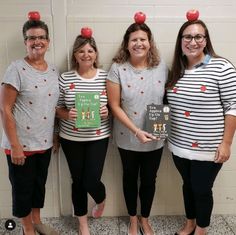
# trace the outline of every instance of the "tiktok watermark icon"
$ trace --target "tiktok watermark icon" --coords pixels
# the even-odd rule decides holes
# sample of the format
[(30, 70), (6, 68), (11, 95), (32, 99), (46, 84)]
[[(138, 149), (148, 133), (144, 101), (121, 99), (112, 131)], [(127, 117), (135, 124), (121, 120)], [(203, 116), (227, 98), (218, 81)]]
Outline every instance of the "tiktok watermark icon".
[(8, 220), (6, 220), (5, 225), (6, 230), (11, 231), (15, 229), (16, 225), (15, 221), (10, 219)]

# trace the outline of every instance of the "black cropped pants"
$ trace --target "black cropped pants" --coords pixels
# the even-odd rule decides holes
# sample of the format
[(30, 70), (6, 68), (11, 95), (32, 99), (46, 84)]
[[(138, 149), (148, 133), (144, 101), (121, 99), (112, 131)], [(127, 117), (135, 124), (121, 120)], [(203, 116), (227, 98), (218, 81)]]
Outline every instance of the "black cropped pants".
[[(135, 216), (137, 213), (137, 198), (139, 193), (141, 209), (141, 216), (146, 218), (149, 217), (150, 213), (155, 192), (156, 177), (158, 169), (160, 164), (163, 148), (156, 150), (148, 152), (137, 152), (123, 149), (119, 148), (121, 158), (123, 167), (123, 190), (126, 204), (128, 211), (129, 216)], [(140, 177), (140, 186), (138, 186), (139, 182)]]
[(72, 201), (74, 209), (74, 214), (77, 216), (82, 216), (87, 214), (88, 200), (88, 192), (97, 204), (103, 202), (106, 196), (104, 184), (101, 181), (101, 177), (105, 160), (108, 144), (108, 138), (100, 140), (92, 141), (80, 142), (76, 141), (72, 141), (61, 138), (61, 145), (68, 163), (69, 168), (72, 179)]
[(48, 169), (50, 161), (51, 155), (51, 148), (46, 151), (47, 152), (34, 154), (32, 156), (28, 156), (25, 161), (25, 165), (16, 165), (11, 162), (11, 156), (7, 154), (7, 159), (9, 171), (9, 177), (12, 187), (12, 197), (13, 211), (13, 215), (20, 218), (25, 217), (31, 212), (32, 208), (43, 208), (44, 204), (45, 196), (45, 187), (48, 173)]
[(213, 195), (212, 190), (215, 179), (218, 173), (222, 166), (222, 163), (215, 163), (211, 161), (201, 161), (184, 159), (177, 156), (173, 155), (173, 158), (175, 165), (179, 172), (183, 180), (183, 188), (182, 186), (183, 193), (184, 203), (186, 215), (187, 219), (196, 219), (197, 225), (203, 228), (209, 226), (210, 222), (211, 215), (213, 207)]

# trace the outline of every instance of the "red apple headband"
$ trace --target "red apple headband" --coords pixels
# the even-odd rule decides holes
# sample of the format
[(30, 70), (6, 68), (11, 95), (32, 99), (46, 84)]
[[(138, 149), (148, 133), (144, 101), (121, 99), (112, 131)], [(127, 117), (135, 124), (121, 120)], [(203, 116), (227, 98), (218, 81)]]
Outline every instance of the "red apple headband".
[(81, 36), (86, 39), (90, 39), (92, 36), (93, 32), (91, 28), (87, 27), (83, 27), (81, 30)]
[(40, 19), (40, 13), (37, 11), (30, 11), (28, 14), (28, 19), (32, 21), (39, 21)]
[(190, 9), (192, 10), (188, 10), (186, 14), (186, 17), (188, 21), (193, 21), (198, 20), (199, 16), (199, 11), (195, 9)]
[(136, 12), (134, 16), (135, 23), (139, 24), (143, 24), (145, 22), (146, 18), (146, 17), (145, 13), (144, 13), (140, 11), (141, 12)]

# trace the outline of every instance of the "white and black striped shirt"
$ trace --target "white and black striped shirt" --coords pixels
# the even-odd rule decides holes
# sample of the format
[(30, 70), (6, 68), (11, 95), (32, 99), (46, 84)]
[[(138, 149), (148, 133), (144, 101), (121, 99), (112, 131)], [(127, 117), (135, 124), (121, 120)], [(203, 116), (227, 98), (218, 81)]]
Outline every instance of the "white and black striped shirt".
[(171, 110), (171, 136), (169, 139), (169, 146), (171, 151), (176, 155), (184, 158), (205, 161), (213, 161), (217, 147), (222, 141), (224, 130), (224, 116), (227, 114), (236, 115), (236, 71), (233, 65), (225, 59), (221, 58), (211, 58), (208, 64), (206, 64), (198, 68), (190, 70), (185, 70), (184, 76), (178, 80), (172, 90), (168, 90), (167, 95)]
[[(97, 69), (97, 73), (95, 77), (90, 79), (86, 79), (81, 77), (76, 71), (72, 71), (66, 72), (62, 74), (59, 81), (60, 91), (60, 95), (58, 103), (58, 107), (64, 107), (70, 109), (75, 107), (75, 97), (76, 93), (81, 92), (100, 92), (100, 102), (101, 106), (107, 105), (107, 99), (106, 84), (107, 72), (101, 69)], [(74, 141), (90, 141), (97, 140), (109, 137), (110, 133), (109, 118), (105, 119), (101, 119), (101, 126), (98, 128), (81, 128), (79, 129), (75, 127), (75, 122), (71, 120), (67, 120), (63, 119), (60, 120), (60, 136), (63, 138)]]

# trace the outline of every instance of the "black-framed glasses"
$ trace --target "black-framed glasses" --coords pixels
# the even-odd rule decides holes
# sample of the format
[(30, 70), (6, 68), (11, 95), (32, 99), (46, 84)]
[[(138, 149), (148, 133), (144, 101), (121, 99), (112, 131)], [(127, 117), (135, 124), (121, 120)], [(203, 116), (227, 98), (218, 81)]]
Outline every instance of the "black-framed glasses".
[(46, 40), (48, 40), (48, 36), (46, 35), (42, 35), (38, 36), (27, 36), (26, 35), (25, 40), (32, 41), (36, 41), (37, 39), (41, 41)]
[(201, 34), (196, 34), (198, 35), (193, 36), (189, 34), (185, 34), (187, 35), (182, 35), (182, 37), (183, 41), (189, 43), (194, 39), (196, 43), (201, 43), (205, 40), (206, 36)]

